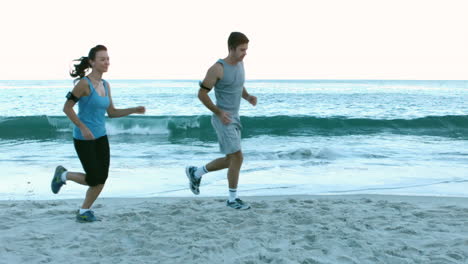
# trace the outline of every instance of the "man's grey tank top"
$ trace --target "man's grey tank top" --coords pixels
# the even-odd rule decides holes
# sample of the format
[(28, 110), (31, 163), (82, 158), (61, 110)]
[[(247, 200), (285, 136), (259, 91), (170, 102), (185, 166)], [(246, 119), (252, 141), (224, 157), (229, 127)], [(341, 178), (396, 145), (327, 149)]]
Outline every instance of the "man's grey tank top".
[(224, 69), (223, 78), (217, 81), (214, 88), (215, 92), (216, 102), (217, 107), (231, 114), (231, 117), (236, 117), (238, 120), (239, 112), (240, 102), (242, 95), (244, 85), (245, 77), (243, 62), (239, 62), (235, 65), (231, 65), (223, 60), (219, 58), (218, 63), (222, 64)]

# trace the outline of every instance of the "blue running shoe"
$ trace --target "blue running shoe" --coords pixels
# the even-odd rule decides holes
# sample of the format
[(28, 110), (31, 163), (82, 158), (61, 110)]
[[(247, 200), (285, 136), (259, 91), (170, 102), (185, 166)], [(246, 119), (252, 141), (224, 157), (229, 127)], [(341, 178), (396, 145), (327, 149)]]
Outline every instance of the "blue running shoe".
[(194, 166), (187, 166), (186, 169), (186, 175), (189, 180), (189, 186), (191, 191), (196, 195), (197, 195), (200, 193), (199, 188), (201, 180), (201, 178), (197, 179), (195, 176), (195, 172), (197, 168)]
[(228, 200), (227, 199), (226, 205), (231, 208), (241, 210), (246, 210), (251, 208), (250, 205), (247, 204), (242, 201), (241, 199), (237, 198), (236, 197), (235, 201), (231, 202)]
[(62, 186), (67, 183), (62, 181), (61, 176), (63, 172), (68, 171), (62, 166), (57, 166), (51, 183), (51, 189), (54, 194), (57, 194)]
[(86, 213), (80, 214), (78, 209), (76, 216), (77, 221), (82, 223), (91, 222), (97, 221), (97, 219), (94, 215), (94, 212), (90, 210), (85, 212)]

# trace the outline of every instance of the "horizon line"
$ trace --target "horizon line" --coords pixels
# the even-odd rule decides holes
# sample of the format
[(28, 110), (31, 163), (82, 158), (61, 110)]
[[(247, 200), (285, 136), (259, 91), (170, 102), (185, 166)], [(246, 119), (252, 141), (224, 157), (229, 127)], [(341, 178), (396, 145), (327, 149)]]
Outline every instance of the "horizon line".
[[(259, 78), (257, 79), (247, 79), (244, 81), (468, 81), (468, 79), (373, 79), (365, 78), (367, 79), (351, 78), (338, 78), (334, 79), (326, 78), (323, 79), (319, 78), (316, 79), (312, 78), (293, 78), (275, 79), (271, 79)], [(182, 78), (178, 79), (168, 78), (155, 79), (147, 78), (137, 79), (139, 78), (121, 78), (117, 79), (109, 78), (102, 78), (106, 80), (121, 81), (200, 81), (200, 79)], [(0, 79), (0, 81), (73, 81), (76, 79)]]

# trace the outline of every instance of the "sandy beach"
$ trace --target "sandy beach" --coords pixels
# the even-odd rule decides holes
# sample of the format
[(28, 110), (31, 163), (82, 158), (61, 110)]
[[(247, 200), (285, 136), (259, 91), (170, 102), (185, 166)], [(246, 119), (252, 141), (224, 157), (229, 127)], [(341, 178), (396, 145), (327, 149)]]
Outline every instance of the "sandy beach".
[(151, 198), (144, 199), (100, 198), (94, 208), (95, 213), (102, 221), (84, 224), (75, 222), (74, 213), (80, 204), (80, 200), (30, 201), (0, 201), (0, 221), (0, 263), (235, 263), (468, 263), (468, 198), (361, 195), (344, 196), (297, 196), (243, 197), (254, 207), (247, 211), (238, 211), (225, 207), (224, 198)]

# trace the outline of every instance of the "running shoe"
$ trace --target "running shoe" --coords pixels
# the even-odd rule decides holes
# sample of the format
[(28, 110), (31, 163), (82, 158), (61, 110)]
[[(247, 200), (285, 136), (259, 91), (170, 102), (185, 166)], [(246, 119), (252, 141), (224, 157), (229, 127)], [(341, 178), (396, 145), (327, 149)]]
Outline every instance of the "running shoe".
[(228, 200), (227, 199), (226, 205), (231, 208), (241, 210), (245, 210), (250, 209), (250, 205), (247, 204), (242, 201), (241, 199), (237, 198), (232, 202), (231, 202)]
[(195, 171), (198, 169), (194, 166), (187, 166), (185, 171), (186, 171), (187, 178), (189, 179), (189, 185), (190, 189), (195, 195), (199, 195), (200, 191), (199, 192), (200, 181), (201, 183), (201, 178), (197, 179), (195, 176)]
[(77, 221), (83, 223), (88, 222), (92, 222), (97, 221), (97, 219), (94, 215), (94, 212), (90, 210), (85, 212), (86, 213), (80, 214), (78, 209), (76, 216)]
[(51, 189), (54, 194), (57, 194), (63, 185), (66, 184), (66, 183), (62, 181), (61, 176), (63, 172), (68, 171), (62, 166), (57, 166), (51, 183)]

